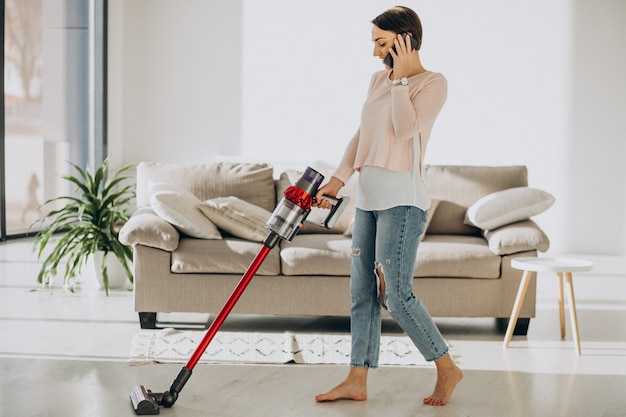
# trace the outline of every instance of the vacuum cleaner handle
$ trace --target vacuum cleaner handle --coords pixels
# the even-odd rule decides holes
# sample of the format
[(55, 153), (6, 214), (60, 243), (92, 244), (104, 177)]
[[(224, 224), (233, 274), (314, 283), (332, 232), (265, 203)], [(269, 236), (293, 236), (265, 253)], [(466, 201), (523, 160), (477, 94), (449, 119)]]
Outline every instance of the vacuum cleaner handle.
[(334, 197), (327, 195), (323, 195), (323, 198), (329, 202), (332, 206), (329, 213), (324, 220), (319, 223), (314, 222), (309, 220), (305, 220), (305, 222), (318, 225), (323, 227), (329, 229), (333, 228), (337, 221), (348, 204), (351, 198), (347, 196), (338, 197)]

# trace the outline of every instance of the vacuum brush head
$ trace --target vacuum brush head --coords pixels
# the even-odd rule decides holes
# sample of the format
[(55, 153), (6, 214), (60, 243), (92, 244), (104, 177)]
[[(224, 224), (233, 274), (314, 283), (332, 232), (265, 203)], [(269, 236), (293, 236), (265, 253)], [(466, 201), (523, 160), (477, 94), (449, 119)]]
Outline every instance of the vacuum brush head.
[(156, 400), (151, 395), (151, 391), (146, 389), (143, 385), (138, 385), (140, 386), (135, 386), (131, 392), (130, 397), (134, 410), (137, 415), (159, 415), (159, 406)]

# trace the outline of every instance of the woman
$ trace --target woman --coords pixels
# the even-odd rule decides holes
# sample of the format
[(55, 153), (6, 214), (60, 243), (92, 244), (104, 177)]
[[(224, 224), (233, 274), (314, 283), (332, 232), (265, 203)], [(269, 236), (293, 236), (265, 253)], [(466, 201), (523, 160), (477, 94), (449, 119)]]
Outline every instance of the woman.
[(353, 305), (351, 311), (351, 330), (352, 344), (350, 370), (346, 379), (330, 391), (315, 398), (320, 402), (342, 399), (367, 400), (367, 371), (378, 366), (381, 326), (381, 307), (385, 308), (415, 344), (427, 361), (436, 361), (437, 379), (433, 394), (423, 399), (426, 405), (444, 405), (463, 375), (450, 356), (445, 342), (429, 314), (412, 292), (413, 274), (420, 237), (424, 232), (426, 215), (430, 202), (421, 178), (422, 162), (433, 124), (446, 99), (448, 82), (441, 74), (430, 72), (423, 67), (419, 55), (422, 33), (420, 20), (414, 11), (405, 7), (394, 7), (373, 20), (372, 36), (374, 55), (384, 60), (389, 54), (394, 60), (373, 75), (363, 108), (360, 128), (348, 145), (338, 169), (315, 197), (319, 207), (331, 208), (322, 195), (335, 196), (355, 170), (360, 172), (357, 191), (352, 250), (351, 281), (350, 288)]

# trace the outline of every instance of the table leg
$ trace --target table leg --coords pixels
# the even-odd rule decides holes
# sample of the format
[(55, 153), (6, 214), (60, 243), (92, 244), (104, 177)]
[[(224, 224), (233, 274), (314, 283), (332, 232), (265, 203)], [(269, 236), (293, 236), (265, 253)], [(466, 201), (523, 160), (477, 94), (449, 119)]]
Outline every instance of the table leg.
[(561, 338), (565, 338), (565, 322), (564, 301), (563, 278), (563, 272), (557, 272), (557, 275), (559, 287), (558, 301), (560, 322)]
[(580, 340), (579, 338), (578, 323), (576, 307), (575, 302), (573, 280), (571, 272), (566, 272), (566, 281), (568, 285), (569, 295), (570, 319), (572, 328), (573, 338), (578, 356), (581, 354)]
[(505, 339), (502, 347), (508, 347), (512, 337), (519, 315), (526, 293), (530, 280), (532, 271), (524, 271), (522, 277), (511, 315), (507, 328), (505, 335)]

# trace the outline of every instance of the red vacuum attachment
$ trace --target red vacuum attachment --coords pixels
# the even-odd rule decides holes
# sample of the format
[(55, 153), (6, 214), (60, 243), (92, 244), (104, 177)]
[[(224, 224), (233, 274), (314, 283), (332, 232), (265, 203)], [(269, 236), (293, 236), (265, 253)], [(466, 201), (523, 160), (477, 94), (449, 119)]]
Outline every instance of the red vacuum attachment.
[[(174, 405), (179, 394), (190, 377), (193, 369), (255, 274), (272, 248), (277, 244), (280, 239), (291, 241), (296, 234), (310, 212), (317, 190), (325, 177), (309, 166), (301, 178), (284, 192), (284, 196), (277, 206), (266, 225), (269, 233), (263, 242), (263, 246), (244, 274), (231, 295), (208, 329), (203, 339), (168, 390), (162, 393), (155, 393), (141, 385), (134, 387), (130, 395), (132, 405), (137, 415), (154, 415), (159, 414), (159, 405), (168, 408)], [(332, 227), (350, 198), (347, 197), (339, 198), (324, 196), (333, 206), (329, 214), (321, 225), (328, 228)]]

